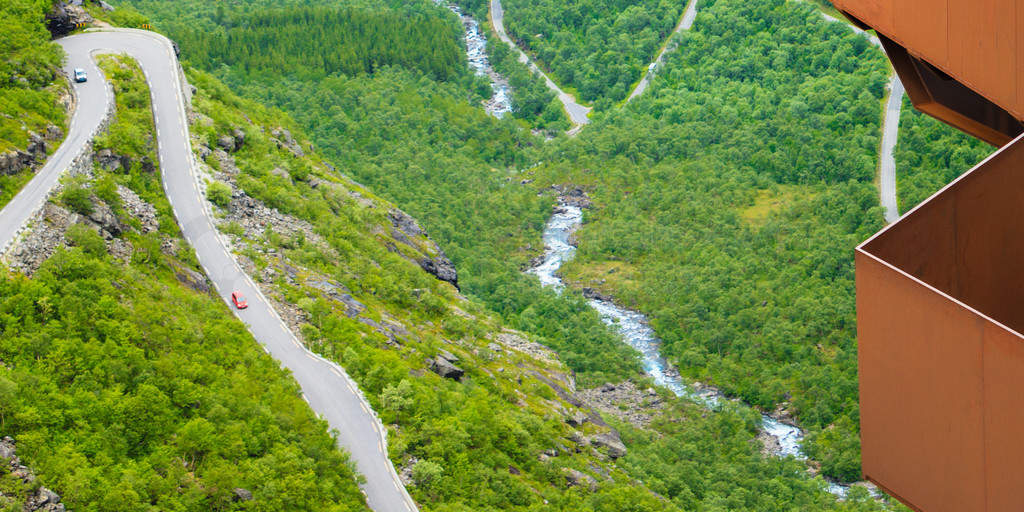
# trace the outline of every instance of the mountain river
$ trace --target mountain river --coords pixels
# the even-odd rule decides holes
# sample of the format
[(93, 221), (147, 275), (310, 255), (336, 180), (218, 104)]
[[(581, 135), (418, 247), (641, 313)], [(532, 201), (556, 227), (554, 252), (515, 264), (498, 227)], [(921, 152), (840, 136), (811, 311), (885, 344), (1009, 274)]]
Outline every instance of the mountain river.
[(439, 4), (449, 9), (459, 17), (464, 27), (469, 65), (478, 76), (489, 76), (493, 93), (492, 98), (483, 104), (486, 112), (500, 119), (507, 113), (511, 111), (509, 92), (509, 86), (507, 78), (495, 71), (490, 64), (486, 50), (486, 38), (480, 31), (478, 22), (472, 17), (462, 12), (459, 6), (449, 4), (441, 0), (435, 0)]
[[(702, 403), (711, 410), (727, 399), (716, 389), (708, 387), (696, 390), (682, 380), (679, 373), (659, 353), (660, 340), (649, 326), (644, 315), (621, 307), (611, 302), (598, 299), (589, 299), (589, 304), (598, 311), (603, 321), (622, 334), (624, 341), (641, 353), (645, 372), (652, 376), (657, 384), (673, 391), (677, 396), (690, 398)], [(560, 291), (565, 285), (556, 274), (563, 262), (570, 260), (575, 255), (575, 249), (569, 242), (570, 236), (582, 222), (582, 211), (579, 207), (562, 204), (557, 208), (548, 222), (543, 235), (545, 246), (544, 261), (527, 272), (536, 275), (544, 286), (550, 286)], [(763, 413), (761, 429), (778, 439), (781, 448), (777, 455), (784, 456), (790, 455), (803, 459), (800, 449), (803, 433), (799, 428), (782, 423)], [(828, 491), (841, 497), (845, 496), (847, 487), (830, 482)]]

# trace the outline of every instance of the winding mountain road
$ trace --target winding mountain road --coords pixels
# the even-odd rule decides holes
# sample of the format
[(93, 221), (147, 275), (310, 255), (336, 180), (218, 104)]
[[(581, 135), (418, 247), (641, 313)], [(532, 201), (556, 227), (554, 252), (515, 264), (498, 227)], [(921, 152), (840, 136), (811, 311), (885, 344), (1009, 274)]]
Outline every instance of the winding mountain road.
[[(68, 55), (66, 71), (80, 66), (89, 72), (89, 82), (74, 85), (79, 100), (67, 138), (44, 168), (0, 213), (0, 247), (7, 248), (18, 230), (41, 205), (60, 175), (91, 139), (102, 120), (110, 88), (90, 57), (96, 53), (126, 53), (138, 61), (150, 85), (163, 186), (185, 238), (195, 250), (199, 260), (220, 296), (249, 329), (266, 351), (292, 372), (310, 406), (338, 433), (338, 444), (347, 450), (366, 481), (361, 487), (371, 508), (383, 512), (416, 511), (417, 507), (404, 488), (387, 456), (385, 430), (354, 383), (341, 367), (312, 353), (304, 347), (282, 321), (259, 290), (234, 260), (211, 222), (211, 213), (202, 195), (189, 136), (182, 76), (169, 40), (152, 32), (126, 29), (113, 29), (80, 34), (58, 40)], [(239, 311), (230, 305), (229, 296), (236, 289), (249, 298), (249, 309)]]
[(672, 39), (672, 35), (690, 29), (693, 25), (697, 13), (696, 9), (698, 0), (690, 0), (680, 19), (679, 23), (673, 32), (667, 39), (665, 44), (653, 62), (649, 65), (647, 70), (636, 87), (627, 99), (628, 102), (641, 95), (645, 91), (653, 77), (654, 72), (662, 61), (669, 48), (668, 47)]
[(577, 132), (580, 127), (590, 122), (588, 115), (592, 108), (579, 105), (573, 96), (565, 92), (556, 84), (508, 37), (503, 24), (504, 11), (500, 0), (490, 0), (490, 13), (492, 24), (500, 39), (514, 49), (519, 55), (519, 61), (527, 65), (535, 72), (540, 74), (545, 80), (547, 87), (556, 93), (570, 119), (577, 126), (570, 132)]

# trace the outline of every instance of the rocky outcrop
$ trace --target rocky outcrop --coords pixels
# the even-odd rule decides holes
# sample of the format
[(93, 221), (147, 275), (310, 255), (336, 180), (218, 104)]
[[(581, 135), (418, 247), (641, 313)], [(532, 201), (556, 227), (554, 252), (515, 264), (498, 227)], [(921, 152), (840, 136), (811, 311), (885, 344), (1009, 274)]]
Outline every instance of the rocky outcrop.
[(459, 359), (443, 349), (436, 358), (426, 360), (427, 365), (430, 370), (442, 377), (458, 381), (464, 376), (464, 370), (452, 364)]
[[(132, 165), (136, 160), (129, 156), (116, 154), (109, 149), (103, 149), (93, 155), (93, 161), (102, 168), (115, 172), (126, 173), (131, 169)], [(154, 162), (147, 155), (138, 160), (141, 169), (148, 173), (153, 173), (156, 169)]]
[(275, 143), (278, 148), (287, 150), (296, 157), (303, 157), (306, 155), (298, 142), (294, 140), (289, 130), (282, 128), (274, 128), (271, 133), (273, 137), (269, 140), (274, 143)]
[(577, 395), (586, 406), (617, 417), (632, 424), (638, 428), (647, 428), (653, 419), (666, 405), (652, 388), (641, 390), (631, 381), (626, 381), (616, 385), (608, 384), (595, 388), (582, 390)]
[[(777, 456), (781, 454), (782, 448), (779, 438), (761, 429), (755, 439), (756, 441), (762, 442), (762, 448), (761, 453), (765, 456)], [(755, 442), (753, 439), (751, 442)]]
[[(28, 233), (18, 239), (3, 258), (10, 268), (15, 269), (27, 275), (32, 275), (46, 259), (50, 257), (58, 247), (69, 247), (65, 235), (67, 229), (74, 224), (82, 224), (94, 229), (107, 243), (107, 252), (121, 261), (130, 261), (133, 251), (131, 244), (120, 238), (123, 233), (131, 228), (123, 222), (109, 206), (94, 198), (92, 212), (87, 215), (80, 215), (53, 203), (46, 202), (42, 208), (32, 216), (28, 224), (32, 226)], [(118, 193), (122, 200), (127, 213), (140, 221), (143, 233), (158, 230), (159, 224), (156, 219), (156, 209), (127, 188), (119, 187)], [(195, 289), (202, 289), (202, 286), (196, 285)], [(194, 281), (194, 275), (187, 278)]]
[(592, 208), (593, 204), (589, 197), (582, 187), (577, 185), (552, 185), (551, 189), (557, 192), (559, 197), (559, 203), (586, 209)]
[(307, 284), (324, 292), (329, 299), (340, 303), (344, 306), (346, 315), (350, 318), (355, 318), (361, 313), (366, 310), (366, 306), (351, 296), (348, 289), (341, 285), (325, 280), (308, 280)]
[(232, 492), (233, 492), (234, 496), (233, 501), (240, 501), (244, 502), (253, 501), (253, 496), (251, 492), (243, 488), (234, 488)]
[(590, 439), (591, 446), (607, 449), (608, 455), (613, 459), (617, 459), (626, 455), (627, 450), (621, 440), (617, 431), (613, 431), (595, 436)]
[(194, 290), (204, 293), (210, 292), (211, 288), (204, 274), (189, 268), (170, 258), (168, 262), (177, 279), (183, 284)]
[(245, 142), (245, 135), (244, 131), (237, 127), (233, 129), (231, 134), (222, 135), (218, 140), (217, 145), (229, 153), (233, 153), (241, 149)]
[(592, 492), (597, 490), (597, 481), (592, 477), (575, 469), (567, 468), (562, 468), (563, 475), (565, 475), (567, 487), (583, 487)]
[(151, 204), (143, 200), (132, 190), (119, 185), (117, 191), (126, 212), (133, 217), (140, 221), (140, 230), (143, 234), (157, 231), (160, 225), (157, 216), (156, 208)]
[(0, 153), (0, 175), (13, 175), (18, 173), (27, 168), (31, 167), (35, 160), (32, 154), (24, 151), (10, 151), (12, 152)]
[(24, 151), (17, 150), (4, 153), (0, 153), (0, 175), (13, 175), (30, 168), (35, 169), (44, 164), (47, 158), (48, 150), (61, 140), (63, 133), (61, 129), (54, 125), (50, 125), (47, 130), (45, 136), (30, 131), (28, 144)]
[[(448, 282), (458, 289), (458, 275), (453, 263), (449, 260), (444, 252), (425, 232), (418, 224), (416, 220), (401, 210), (393, 207), (388, 213), (388, 218), (392, 225), (391, 236), (397, 241), (421, 253), (421, 256), (413, 260), (424, 270), (442, 281)], [(403, 253), (395, 248), (394, 252)]]
[(789, 409), (789, 402), (782, 402), (770, 413), (768, 415), (781, 423), (794, 427), (801, 428), (796, 419)]
[(94, 21), (93, 17), (86, 12), (81, 6), (70, 5), (62, 1), (54, 4), (51, 12), (47, 13), (45, 17), (48, 29), (54, 37), (60, 37), (66, 35), (72, 31), (80, 24), (88, 24)]
[[(20, 510), (27, 512), (66, 512), (65, 505), (61, 503), (61, 497), (56, 493), (45, 487), (41, 486), (33, 492), (27, 492), (25, 496), (11, 495), (0, 492), (0, 504), (12, 509), (20, 503)], [(36, 476), (32, 470), (21, 464), (21, 460), (17, 453), (15, 441), (12, 437), (3, 437), (0, 441), (0, 456), (6, 463), (5, 470), (18, 479), (28, 488), (36, 482)]]
[(80, 222), (89, 226), (96, 230), (104, 239), (108, 241), (120, 236), (126, 229), (113, 210), (106, 204), (98, 201), (93, 203), (93, 208), (91, 213), (84, 217), (73, 219), (73, 222)]
[(588, 287), (581, 288), (581, 292), (585, 298), (589, 299), (598, 300), (605, 302), (615, 303), (615, 299), (613, 295), (608, 294), (596, 289)]

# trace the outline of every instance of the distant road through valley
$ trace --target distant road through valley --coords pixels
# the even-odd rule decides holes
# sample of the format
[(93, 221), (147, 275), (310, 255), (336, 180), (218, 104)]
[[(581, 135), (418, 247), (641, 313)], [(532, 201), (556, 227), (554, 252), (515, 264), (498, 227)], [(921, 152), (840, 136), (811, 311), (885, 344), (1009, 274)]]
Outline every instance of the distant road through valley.
[[(895, 172), (894, 150), (897, 142), (902, 100), (905, 90), (895, 71), (893, 69), (888, 88), (889, 94), (883, 114), (879, 161), (879, 179), (880, 201), (885, 211), (885, 219), (888, 224), (900, 219), (897, 196), (897, 186)], [(870, 43), (881, 49), (881, 41), (876, 37), (856, 27), (823, 12), (822, 17), (829, 21), (847, 24), (853, 31), (866, 37)]]
[(665, 54), (669, 49), (668, 45), (670, 44), (674, 34), (690, 29), (693, 25), (697, 12), (697, 4), (698, 0), (690, 0), (680, 19), (679, 23), (673, 32), (666, 40), (665, 44), (653, 62), (648, 66), (647, 70), (634, 90), (627, 99), (628, 102), (641, 95), (646, 89), (653, 78), (654, 72), (661, 63)]
[[(201, 193), (189, 137), (182, 77), (169, 40), (152, 32), (126, 29), (110, 29), (80, 34), (57, 40), (68, 54), (65, 72), (79, 67), (87, 69), (89, 81), (75, 85), (78, 101), (67, 137), (46, 165), (0, 213), (0, 247), (7, 247), (16, 236), (19, 229), (42, 204), (61, 173), (92, 138), (104, 115), (109, 87), (90, 56), (99, 52), (128, 54), (138, 61), (149, 82), (163, 185), (185, 238), (194, 248), (200, 262), (219, 294), (268, 352), (292, 372), (309, 404), (339, 435), (339, 445), (347, 450), (366, 481), (361, 487), (372, 509), (383, 512), (416, 511), (417, 507), (405, 490), (387, 456), (385, 430), (356, 386), (341, 367), (314, 354), (305, 348), (285, 325), (254, 284), (238, 265), (218, 235)], [(240, 291), (249, 298), (249, 309), (239, 311), (229, 304), (231, 291)]]
[(504, 12), (500, 0), (490, 0), (490, 14), (493, 25), (500, 39), (512, 47), (519, 55), (519, 61), (529, 66), (534, 72), (538, 73), (544, 78), (548, 88), (557, 94), (572, 122), (579, 127), (590, 122), (588, 115), (592, 108), (578, 104), (573, 96), (565, 92), (544, 73), (509, 37), (506, 32), (503, 24)]

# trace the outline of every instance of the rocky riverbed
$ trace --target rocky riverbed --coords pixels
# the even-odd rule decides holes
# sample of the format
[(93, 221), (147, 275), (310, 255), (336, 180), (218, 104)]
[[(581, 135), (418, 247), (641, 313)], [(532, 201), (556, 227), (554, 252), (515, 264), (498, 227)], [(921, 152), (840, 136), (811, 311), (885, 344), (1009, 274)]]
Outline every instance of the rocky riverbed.
[(464, 27), (469, 65), (478, 76), (487, 76), (490, 80), (493, 93), (492, 97), (484, 102), (484, 107), (487, 113), (499, 119), (511, 111), (511, 102), (509, 94), (509, 86), (507, 78), (495, 71), (491, 65), (486, 50), (487, 39), (480, 31), (479, 23), (472, 17), (462, 12), (459, 7), (439, 0), (438, 4), (449, 9), (459, 17)]

